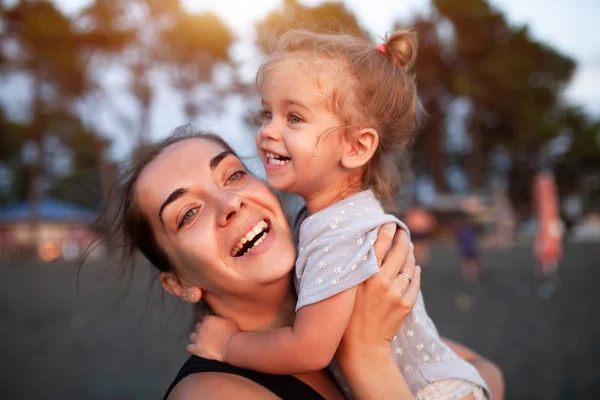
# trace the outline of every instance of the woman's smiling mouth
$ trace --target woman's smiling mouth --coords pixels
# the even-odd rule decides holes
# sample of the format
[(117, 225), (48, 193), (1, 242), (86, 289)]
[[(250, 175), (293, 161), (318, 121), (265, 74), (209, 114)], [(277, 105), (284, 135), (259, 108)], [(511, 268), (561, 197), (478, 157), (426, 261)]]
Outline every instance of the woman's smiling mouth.
[(232, 257), (239, 257), (247, 254), (253, 250), (257, 246), (261, 244), (265, 239), (270, 231), (270, 225), (266, 222), (268, 221), (264, 219), (260, 221), (243, 236), (235, 247), (232, 249), (231, 254)]

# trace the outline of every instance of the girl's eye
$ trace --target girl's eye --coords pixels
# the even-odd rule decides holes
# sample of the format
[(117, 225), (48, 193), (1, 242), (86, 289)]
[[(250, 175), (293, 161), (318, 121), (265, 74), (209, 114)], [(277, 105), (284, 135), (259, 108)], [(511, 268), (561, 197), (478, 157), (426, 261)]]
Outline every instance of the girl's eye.
[(272, 113), (268, 111), (264, 110), (260, 112), (260, 121), (263, 123), (270, 121), (272, 118)]
[(235, 172), (231, 175), (228, 178), (225, 183), (226, 186), (242, 178), (246, 175), (246, 172), (241, 170)]
[(290, 114), (290, 116), (288, 118), (290, 123), (294, 124), (302, 122), (302, 119), (298, 116), (294, 114)]
[(180, 228), (184, 225), (191, 221), (193, 217), (197, 214), (198, 210), (198, 207), (194, 208), (193, 208), (187, 211), (181, 220), (179, 224), (178, 228)]

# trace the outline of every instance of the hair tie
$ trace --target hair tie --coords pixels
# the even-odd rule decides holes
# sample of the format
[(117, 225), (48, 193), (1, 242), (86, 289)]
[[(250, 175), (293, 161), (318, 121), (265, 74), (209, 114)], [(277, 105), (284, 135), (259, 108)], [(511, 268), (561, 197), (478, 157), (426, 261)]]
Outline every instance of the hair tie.
[(384, 44), (380, 44), (376, 46), (376, 50), (377, 50), (383, 54), (386, 54), (386, 46)]

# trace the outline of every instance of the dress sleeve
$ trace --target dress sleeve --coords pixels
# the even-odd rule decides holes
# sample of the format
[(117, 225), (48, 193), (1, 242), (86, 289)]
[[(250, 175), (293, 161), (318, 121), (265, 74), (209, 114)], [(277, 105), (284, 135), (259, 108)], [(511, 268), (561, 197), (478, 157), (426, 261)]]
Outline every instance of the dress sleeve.
[(373, 249), (373, 244), (377, 236), (377, 229), (372, 229), (366, 232), (354, 232), (350, 229), (333, 229), (305, 246), (300, 248), (296, 268), (298, 288), (298, 302), (296, 306), (296, 310), (306, 305), (321, 301), (356, 286), (367, 279), (379, 270), (376, 258)]

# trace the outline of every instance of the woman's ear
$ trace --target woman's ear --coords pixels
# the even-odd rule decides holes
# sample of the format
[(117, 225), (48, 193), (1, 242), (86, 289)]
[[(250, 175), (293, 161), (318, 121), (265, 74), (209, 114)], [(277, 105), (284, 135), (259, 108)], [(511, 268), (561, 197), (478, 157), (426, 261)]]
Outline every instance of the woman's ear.
[(195, 304), (199, 302), (202, 298), (202, 289), (196, 286), (193, 286), (181, 281), (173, 272), (161, 272), (159, 277), (161, 284), (166, 291), (173, 295), (178, 297), (187, 302)]
[(348, 136), (346, 146), (344, 146), (344, 153), (342, 156), (341, 162), (344, 167), (348, 169), (353, 169), (361, 167), (367, 164), (377, 149), (379, 140), (378, 137), (378, 133), (373, 129), (366, 128)]

